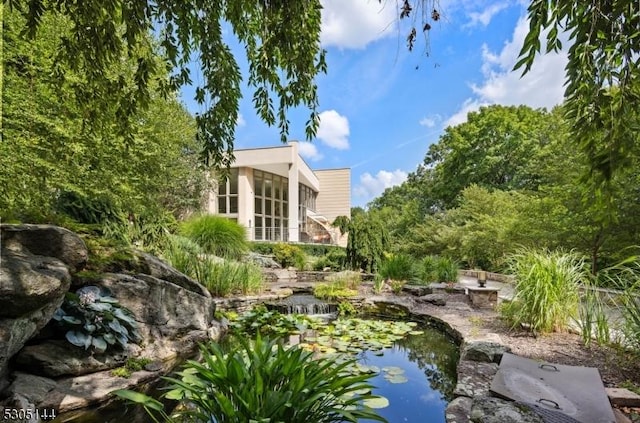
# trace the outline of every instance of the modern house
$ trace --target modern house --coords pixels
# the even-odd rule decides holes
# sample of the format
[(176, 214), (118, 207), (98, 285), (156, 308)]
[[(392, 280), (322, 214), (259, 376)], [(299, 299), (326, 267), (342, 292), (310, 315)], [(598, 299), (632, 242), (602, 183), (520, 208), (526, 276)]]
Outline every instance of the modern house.
[(250, 240), (323, 243), (346, 246), (346, 235), (341, 235), (338, 229), (331, 226), (335, 218), (341, 215), (350, 216), (350, 168), (317, 170), (312, 170), (299, 154), (297, 142), (293, 141), (283, 146), (235, 150), (235, 161), (232, 166), (229, 178), (225, 181), (219, 181), (209, 197), (208, 212), (230, 218), (245, 226)]

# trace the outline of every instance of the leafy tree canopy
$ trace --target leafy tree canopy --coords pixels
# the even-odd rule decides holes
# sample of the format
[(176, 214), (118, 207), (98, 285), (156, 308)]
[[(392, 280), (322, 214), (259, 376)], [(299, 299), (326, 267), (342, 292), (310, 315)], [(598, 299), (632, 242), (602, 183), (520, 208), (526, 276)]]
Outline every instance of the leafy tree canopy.
[[(80, 2), (68, 0), (5, 0), (11, 10), (16, 10), (26, 18), (25, 29), (28, 36), (37, 37), (46, 14), (55, 13), (68, 18), (71, 26), (54, 53), (54, 74), (61, 82), (68, 78), (67, 69), (86, 76), (82, 84), (75, 84), (76, 96), (85, 112), (83, 118), (88, 127), (99, 125), (104, 111), (116, 106), (120, 132), (131, 141), (135, 132), (134, 118), (138, 109), (146, 109), (150, 102), (152, 81), (159, 66), (171, 71), (169, 76), (158, 81), (162, 90), (166, 93), (193, 82), (189, 64), (197, 57), (202, 75), (202, 82), (195, 87), (195, 99), (207, 109), (197, 116), (198, 137), (204, 147), (203, 156), (205, 162), (225, 166), (231, 163), (242, 76), (238, 64), (224, 35), (228, 27), (245, 48), (249, 66), (248, 84), (255, 88), (253, 102), (261, 118), (270, 125), (277, 124), (285, 141), (290, 126), (286, 114), (289, 108), (304, 104), (311, 112), (305, 128), (309, 139), (317, 128), (317, 95), (314, 77), (325, 70), (324, 52), (320, 46), (321, 5), (319, 0), (236, 0), (232, 1), (212, 0), (175, 1), (161, 0), (89, 0)], [(132, 87), (125, 78), (108, 71), (123, 58), (129, 57), (134, 83)], [(156, 34), (165, 60), (159, 64), (155, 58), (153, 41), (147, 36), (152, 32)]]

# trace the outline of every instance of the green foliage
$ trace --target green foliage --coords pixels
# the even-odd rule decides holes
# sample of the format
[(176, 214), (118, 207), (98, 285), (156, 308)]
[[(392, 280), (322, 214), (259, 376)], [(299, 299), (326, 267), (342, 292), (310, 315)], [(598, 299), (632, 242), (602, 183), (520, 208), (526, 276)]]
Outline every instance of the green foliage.
[(608, 318), (606, 312), (606, 304), (595, 289), (595, 285), (583, 280), (583, 287), (585, 291), (580, 300), (576, 322), (580, 329), (583, 344), (589, 348), (594, 339), (600, 345), (604, 345), (610, 343), (610, 327)]
[[(74, 23), (68, 29), (65, 42), (52, 58), (53, 75), (64, 83), (63, 69), (72, 69), (84, 76), (81, 83), (73, 84), (76, 107), (86, 110), (86, 126), (99, 127), (112, 123), (104, 114), (114, 114), (117, 118), (115, 124), (121, 134), (135, 133), (138, 112), (148, 109), (154, 90), (159, 84), (159, 91), (165, 93), (193, 83), (191, 71), (193, 57), (198, 57), (200, 81), (195, 87), (194, 99), (205, 108), (197, 117), (198, 136), (204, 147), (203, 155), (207, 163), (226, 166), (232, 162), (234, 132), (237, 121), (242, 79), (240, 68), (223, 34), (228, 25), (245, 49), (249, 65), (248, 84), (255, 89), (253, 99), (258, 114), (269, 126), (277, 123), (283, 142), (287, 140), (289, 121), (286, 114), (290, 108), (302, 105), (310, 109), (311, 114), (306, 126), (307, 139), (311, 139), (317, 127), (317, 87), (313, 77), (327, 69), (320, 43), (321, 7), (319, 0), (304, 2), (266, 3), (242, 0), (229, 3), (191, 3), (164, 1), (131, 3), (118, 0), (106, 8), (101, 0), (91, 0), (80, 4), (65, 0), (55, 3), (38, 1), (10, 0), (9, 9), (21, 14), (25, 18), (15, 30), (40, 40), (47, 17), (55, 13), (60, 19)], [(114, 78), (111, 70), (120, 65), (122, 60), (128, 62), (130, 80)], [(165, 60), (158, 63), (153, 42), (147, 37), (152, 27)], [(156, 75), (160, 69), (168, 71), (172, 76)]]
[(329, 275), (326, 280), (333, 284), (337, 286), (354, 290), (357, 290), (360, 285), (362, 281), (362, 275), (358, 272), (346, 270)]
[(340, 231), (341, 235), (343, 235), (348, 232), (348, 227), (350, 222), (350, 218), (348, 216), (340, 215), (335, 218), (331, 225), (334, 227), (337, 227)]
[(133, 215), (125, 222), (106, 222), (102, 228), (102, 233), (104, 237), (121, 243), (126, 246), (135, 248), (156, 255), (162, 255), (165, 250), (169, 247), (171, 233), (175, 232), (177, 228), (177, 222), (174, 216), (167, 211), (160, 210), (153, 214)]
[(137, 331), (137, 324), (130, 311), (119, 304), (118, 300), (111, 296), (107, 290), (94, 286), (86, 286), (73, 293), (67, 293), (64, 302), (54, 313), (53, 318), (59, 326), (67, 330), (65, 336), (68, 342), (78, 347), (82, 347), (86, 350), (90, 348), (97, 353), (103, 353), (108, 349), (119, 347), (123, 348), (127, 346), (129, 342), (137, 342), (141, 339)]
[[(356, 422), (360, 419), (368, 419), (385, 422), (376, 412), (362, 404), (365, 400), (375, 398), (370, 392), (371, 386), (366, 381), (373, 376), (369, 374), (350, 375), (345, 369), (354, 364), (354, 359), (339, 363), (334, 358), (318, 357), (297, 347), (284, 348), (280, 343), (258, 337), (253, 343), (240, 336), (237, 340), (240, 345), (226, 352), (214, 343), (201, 346), (202, 362), (188, 361), (176, 378), (167, 378), (171, 383), (167, 398), (187, 401), (191, 405), (177, 412), (178, 416), (198, 420), (236, 423), (277, 421), (294, 423), (311, 421), (320, 423), (337, 422)], [(147, 404), (150, 413), (155, 403), (149, 406), (149, 398), (120, 391), (115, 394), (134, 402)]]
[(374, 276), (373, 286), (373, 290), (375, 294), (381, 294), (384, 288), (385, 284), (385, 278), (377, 272)]
[(402, 280), (391, 280), (389, 283), (392, 291), (394, 294), (399, 295), (402, 291), (403, 287), (406, 285), (406, 281)]
[(346, 253), (344, 249), (340, 248), (341, 249), (334, 249), (330, 250), (324, 255), (317, 259), (313, 264), (313, 270), (320, 271), (328, 268), (332, 271), (341, 271), (345, 269), (346, 261)]
[(273, 253), (275, 261), (279, 263), (284, 268), (293, 266), (300, 270), (304, 270), (306, 259), (305, 255), (302, 249), (295, 245), (286, 243), (278, 243), (273, 246)]
[(150, 364), (153, 360), (146, 358), (130, 358), (126, 361), (125, 365), (111, 370), (111, 375), (118, 377), (126, 378), (130, 378), (133, 372), (139, 371), (144, 369), (146, 365)]
[[(150, 94), (145, 111), (128, 111), (121, 115), (114, 106), (95, 113), (87, 103), (116, 101), (118, 90), (96, 91), (86, 87), (92, 82), (86, 71), (71, 64), (55, 63), (55, 56), (66, 49), (62, 39), (70, 40), (73, 22), (60, 14), (50, 13), (38, 14), (40, 22), (37, 37), (30, 39), (21, 34), (27, 22), (16, 9), (6, 8), (3, 18), (4, 62), (3, 119), (3, 141), (0, 145), (0, 185), (4, 187), (0, 194), (0, 218), (35, 222), (56, 222), (67, 213), (85, 222), (120, 221), (131, 213), (137, 214), (165, 209), (177, 216), (199, 207), (206, 182), (194, 152), (199, 149), (195, 139), (196, 126), (194, 120), (171, 92)], [(121, 85), (128, 91), (135, 78), (136, 61), (116, 56), (107, 72), (112, 85)], [(158, 79), (168, 77), (163, 65), (152, 72)], [(131, 124), (128, 131), (116, 123), (122, 118), (130, 119)], [(150, 37), (143, 36), (139, 42), (150, 42)], [(101, 123), (89, 124), (96, 118)]]
[(369, 272), (375, 272), (383, 258), (388, 242), (388, 236), (386, 226), (378, 214), (373, 212), (353, 213), (348, 228), (348, 239), (346, 251), (348, 265), (353, 269), (362, 269)]
[(357, 314), (357, 311), (355, 307), (351, 302), (345, 301), (341, 301), (338, 305), (338, 316), (343, 317), (347, 317), (352, 316)]
[(354, 297), (358, 294), (358, 290), (347, 288), (342, 284), (338, 283), (329, 283), (327, 284), (316, 284), (313, 289), (313, 293), (315, 297), (325, 300), (330, 301), (337, 301), (348, 298)]
[(240, 315), (230, 323), (232, 330), (240, 336), (245, 335), (253, 336), (257, 334), (280, 337), (303, 332), (308, 329), (317, 329), (320, 325), (319, 321), (306, 315), (294, 314), (282, 314), (276, 311), (270, 311), (263, 305), (258, 305), (251, 310)]
[(222, 297), (234, 294), (244, 294), (261, 292), (263, 284), (263, 276), (260, 268), (255, 264), (248, 262), (236, 262), (205, 254), (201, 246), (185, 237), (171, 236), (169, 246), (165, 254), (167, 259), (176, 269), (198, 281), (210, 291), (213, 296)]
[(603, 179), (609, 180), (620, 167), (631, 165), (630, 152), (637, 148), (637, 112), (640, 99), (639, 70), (636, 58), (640, 50), (640, 37), (638, 33), (640, 18), (640, 9), (637, 2), (632, 0), (612, 0), (604, 6), (597, 2), (579, 3), (567, 0), (555, 0), (550, 2), (532, 1), (528, 9), (528, 15), (530, 28), (523, 45), (515, 69), (522, 69), (526, 74), (531, 68), (536, 56), (541, 53), (540, 36), (546, 33), (546, 45), (543, 52), (557, 51), (562, 48), (559, 35), (565, 33), (569, 35), (568, 63), (566, 67), (566, 115), (572, 130), (572, 137), (588, 156), (591, 169), (597, 171)]
[(404, 254), (389, 254), (382, 262), (379, 268), (378, 272), (383, 278), (400, 281), (408, 281), (413, 279), (416, 274), (415, 270), (416, 262), (412, 257)]
[(501, 311), (514, 325), (526, 324), (534, 332), (546, 332), (566, 330), (571, 319), (577, 317), (579, 300), (578, 291), (578, 285), (588, 274), (583, 260), (573, 254), (558, 252), (527, 250), (523, 250), (511, 257), (510, 266), (511, 272), (516, 278), (513, 300), (509, 303), (504, 304)]
[(212, 254), (223, 258), (240, 259), (247, 249), (246, 230), (243, 226), (231, 220), (224, 217), (212, 215), (202, 215), (188, 219), (181, 224), (180, 233), (200, 245), (205, 253)]
[(458, 278), (459, 264), (458, 266), (457, 262), (449, 257), (440, 257), (436, 264), (436, 276), (438, 281), (448, 283), (457, 282)]
[(418, 277), (421, 282), (427, 284), (438, 281), (437, 268), (439, 259), (437, 256), (427, 255), (421, 260), (418, 265)]
[[(343, 247), (325, 244), (296, 244), (296, 246), (302, 250), (307, 256), (320, 257), (326, 255), (339, 254), (345, 250)], [(273, 249), (279, 243), (275, 243), (260, 241), (249, 242), (249, 249), (260, 254), (268, 255), (273, 254)]]

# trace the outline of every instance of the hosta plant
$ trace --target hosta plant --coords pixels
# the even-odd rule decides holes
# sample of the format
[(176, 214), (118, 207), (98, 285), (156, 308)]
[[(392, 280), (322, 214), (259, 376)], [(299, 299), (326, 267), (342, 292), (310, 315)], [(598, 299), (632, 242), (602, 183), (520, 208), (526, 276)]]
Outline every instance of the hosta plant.
[(138, 342), (140, 337), (137, 328), (137, 324), (129, 310), (121, 306), (116, 298), (112, 297), (108, 290), (95, 286), (86, 286), (79, 289), (74, 293), (68, 292), (63, 303), (55, 312), (53, 318), (59, 326), (66, 330), (65, 337), (70, 343), (86, 350), (90, 349), (95, 352), (102, 353), (111, 348), (125, 348), (129, 342)]

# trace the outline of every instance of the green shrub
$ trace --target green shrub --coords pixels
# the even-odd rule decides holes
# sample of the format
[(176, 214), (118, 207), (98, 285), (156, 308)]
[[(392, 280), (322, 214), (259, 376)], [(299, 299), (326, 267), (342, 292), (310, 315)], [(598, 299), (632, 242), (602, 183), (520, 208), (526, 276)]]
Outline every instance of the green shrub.
[[(333, 358), (318, 357), (296, 346), (285, 348), (278, 342), (257, 338), (253, 343), (242, 337), (237, 337), (238, 345), (227, 352), (214, 343), (201, 347), (202, 362), (188, 361), (176, 378), (165, 378), (172, 383), (164, 397), (187, 402), (189, 406), (181, 408), (173, 415), (178, 418), (186, 418), (191, 421), (238, 423), (257, 422), (317, 423), (354, 422), (364, 419), (387, 422), (373, 410), (362, 405), (364, 400), (377, 398), (370, 393), (372, 386), (366, 382), (371, 378), (372, 374), (351, 375), (346, 368), (355, 365), (355, 359), (339, 363)], [(115, 394), (129, 401), (143, 405), (156, 421), (158, 415), (166, 421), (174, 421), (164, 410), (162, 403), (147, 396), (133, 391), (119, 390)]]
[(186, 221), (181, 225), (180, 230), (181, 234), (196, 242), (206, 253), (229, 259), (240, 259), (247, 249), (246, 232), (245, 228), (241, 225), (229, 219), (220, 216), (208, 215), (202, 215), (190, 219)]
[(103, 236), (116, 241), (127, 246), (139, 249), (155, 255), (160, 255), (168, 246), (170, 234), (176, 231), (177, 227), (177, 222), (171, 213), (164, 211), (158, 211), (152, 214), (132, 216), (130, 220), (116, 222), (108, 221), (103, 224), (102, 229)]
[(427, 284), (438, 281), (438, 275), (437, 271), (439, 259), (437, 256), (433, 256), (425, 256), (420, 262), (418, 268), (418, 278), (423, 282)]
[(504, 304), (501, 308), (501, 312), (514, 326), (524, 324), (528, 325), (533, 332), (545, 332), (566, 330), (571, 318), (577, 318), (579, 300), (578, 285), (588, 271), (585, 267), (584, 260), (572, 254), (557, 252), (524, 250), (511, 256), (509, 260), (510, 272), (516, 279), (513, 299), (510, 303)]
[(346, 251), (343, 249), (331, 249), (324, 255), (318, 258), (313, 264), (313, 269), (317, 271), (321, 271), (327, 268), (333, 271), (341, 271), (345, 269), (346, 263)]
[(410, 256), (403, 254), (394, 254), (385, 258), (380, 265), (379, 272), (384, 278), (399, 281), (407, 281), (413, 279), (415, 276), (415, 260)]
[(329, 275), (326, 280), (337, 287), (342, 288), (347, 288), (352, 290), (356, 290), (360, 285), (362, 281), (362, 276), (360, 272), (346, 270), (346, 271), (339, 272)]
[(341, 317), (345, 317), (352, 316), (357, 314), (357, 311), (355, 307), (351, 302), (347, 301), (343, 301), (338, 304), (338, 315)]
[(114, 199), (106, 196), (98, 197), (89, 197), (75, 191), (63, 191), (58, 196), (55, 207), (56, 211), (60, 212), (70, 217), (78, 222), (86, 224), (102, 224), (106, 222), (125, 222), (124, 215), (118, 206), (115, 204)]
[(344, 284), (340, 283), (330, 283), (326, 284), (318, 284), (314, 286), (313, 292), (314, 296), (320, 299), (331, 301), (335, 301), (356, 296), (359, 292), (357, 290), (348, 288)]
[[(307, 256), (320, 257), (334, 253), (344, 252), (346, 257), (345, 249), (336, 245), (318, 244), (312, 244), (301, 243), (297, 244), (294, 244), (302, 250)], [(251, 241), (249, 245), (250, 250), (260, 254), (269, 255), (273, 254), (273, 249), (278, 243), (267, 242), (263, 241)]]
[(129, 342), (137, 342), (141, 339), (137, 331), (137, 323), (133, 318), (130, 311), (119, 304), (118, 300), (111, 296), (108, 290), (94, 286), (86, 286), (79, 289), (74, 293), (68, 292), (65, 296), (64, 302), (56, 311), (53, 316), (53, 320), (62, 328), (66, 330), (65, 337), (67, 341), (76, 346), (82, 347), (86, 350), (90, 348), (97, 353), (103, 353), (108, 349), (118, 347), (123, 348), (127, 346)]
[(173, 267), (198, 281), (210, 291), (212, 295), (222, 297), (237, 293), (246, 294), (260, 292), (263, 284), (263, 277), (260, 267), (250, 262), (236, 262), (204, 254), (201, 247), (187, 238), (172, 235), (166, 255), (167, 259)]
[(406, 282), (407, 281), (401, 280), (391, 280), (390, 283), (391, 289), (393, 293), (397, 295), (401, 293), (404, 286), (405, 286)]
[(436, 274), (438, 282), (443, 282), (447, 283), (452, 282), (456, 282), (458, 279), (459, 264), (456, 261), (448, 257), (439, 257), (436, 264)]
[(276, 243), (272, 249), (275, 261), (279, 263), (283, 268), (294, 267), (301, 270), (305, 268), (306, 260), (304, 252), (296, 245), (285, 243)]

